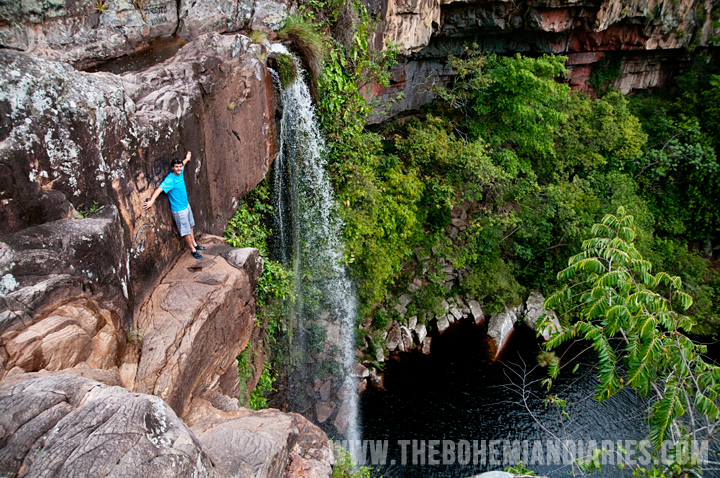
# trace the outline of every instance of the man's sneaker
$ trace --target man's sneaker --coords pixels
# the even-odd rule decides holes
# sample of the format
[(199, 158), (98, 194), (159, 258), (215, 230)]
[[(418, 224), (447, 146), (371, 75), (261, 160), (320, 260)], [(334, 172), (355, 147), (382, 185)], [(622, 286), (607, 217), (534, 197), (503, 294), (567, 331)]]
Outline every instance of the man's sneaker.
[(203, 257), (197, 250), (194, 252), (192, 252), (192, 256), (197, 259), (202, 259)]
[(195, 245), (196, 250), (198, 250), (205, 251), (206, 249), (207, 248), (201, 245), (197, 244), (198, 245)]

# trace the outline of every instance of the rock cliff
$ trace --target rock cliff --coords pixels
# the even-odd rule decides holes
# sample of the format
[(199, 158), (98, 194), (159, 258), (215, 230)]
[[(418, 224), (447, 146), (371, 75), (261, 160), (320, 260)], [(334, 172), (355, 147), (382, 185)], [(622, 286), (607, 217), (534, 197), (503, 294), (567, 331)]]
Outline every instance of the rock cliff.
[(386, 103), (402, 92), (403, 97), (391, 105), (386, 114), (378, 115), (372, 120), (377, 122), (404, 111), (416, 109), (433, 99), (432, 86), (437, 82), (446, 81), (452, 73), (445, 64), (449, 54), (461, 54), (465, 45), (476, 44), (483, 50), (505, 54), (516, 52), (527, 54), (550, 53), (568, 55), (569, 82), (573, 88), (587, 90), (592, 67), (608, 54), (619, 64), (620, 74), (613, 85), (624, 92), (664, 85), (678, 69), (688, 61), (688, 49), (717, 46), (720, 36), (717, 20), (719, 4), (709, 0), (586, 0), (574, 1), (552, 0), (509, 2), (488, 0), (366, 0), (366, 5), (380, 19), (375, 36), (376, 48), (398, 43), (405, 57), (394, 69), (390, 86), (386, 89), (378, 86), (367, 93)]
[[(0, 370), (0, 474), (30, 476), (151, 476), (330, 476), (333, 457), (326, 434), (300, 416), (271, 410), (258, 413), (238, 407), (239, 382), (237, 357), (255, 336), (255, 290), (263, 265), (256, 249), (232, 249), (219, 237), (241, 198), (262, 180), (276, 154), (275, 93), (263, 60), (267, 51), (242, 35), (205, 34), (184, 46), (168, 61), (130, 74), (84, 73), (52, 57), (70, 62), (70, 53), (94, 47), (90, 39), (103, 29), (97, 26), (88, 36), (76, 35), (65, 45), (31, 53), (0, 49)], [(184, 175), (200, 238), (207, 247), (201, 262), (188, 255), (174, 227), (167, 200), (160, 199), (151, 211), (141, 206), (169, 171), (170, 160), (189, 151), (193, 153)], [(28, 19), (36, 38), (52, 36), (50, 28), (77, 25), (59, 11), (54, 15)], [(84, 2), (67, 2), (65, 14), (78, 13)], [(150, 28), (151, 37), (167, 30)], [(125, 51), (122, 45), (111, 52), (113, 56)], [(0, 14), (14, 6), (0, 5)]]
[[(7, 293), (16, 293), (49, 275), (66, 274), (102, 295), (105, 303), (111, 302), (126, 326), (183, 246), (176, 236), (167, 201), (159, 201), (153, 210), (142, 211), (142, 203), (169, 172), (171, 159), (191, 151), (194, 157), (186, 169), (185, 180), (199, 231), (221, 234), (240, 199), (262, 179), (277, 151), (274, 124), (275, 97), (266, 66), (256, 58), (264, 51), (244, 36), (221, 36), (214, 33), (184, 46), (172, 60), (138, 73), (118, 76), (106, 73), (89, 74), (75, 71), (68, 65), (9, 50), (0, 50), (0, 219), (2, 223), (0, 277)], [(84, 216), (97, 209), (101, 211), (81, 220), (75, 217)]]

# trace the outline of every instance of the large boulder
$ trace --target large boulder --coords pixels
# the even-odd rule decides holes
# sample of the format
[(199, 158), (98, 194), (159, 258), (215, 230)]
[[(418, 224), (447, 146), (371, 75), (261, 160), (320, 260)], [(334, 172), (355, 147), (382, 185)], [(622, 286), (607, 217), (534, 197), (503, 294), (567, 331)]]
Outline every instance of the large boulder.
[(110, 386), (82, 377), (57, 376), (28, 380), (0, 392), (0, 474), (5, 476), (85, 476), (221, 477), (195, 435), (176, 415), (171, 408), (158, 397), (133, 393), (124, 388)]
[(331, 468), (334, 460), (326, 434), (299, 414), (292, 413), (286, 414), (272, 408), (256, 412), (241, 408), (234, 411), (220, 411), (201, 399), (193, 402), (192, 407), (187, 416), (187, 422), (218, 470), (227, 478), (251, 476), (262, 478), (328, 477), (333, 473)]
[[(182, 417), (192, 399), (214, 391), (235, 398), (240, 394), (236, 358), (245, 348), (255, 327), (255, 308), (254, 287), (261, 272), (256, 263), (261, 261), (257, 250), (253, 249), (245, 255), (244, 269), (228, 262), (223, 256), (237, 257), (236, 251), (220, 243), (223, 239), (215, 238), (216, 244), (208, 243), (208, 250), (204, 252), (204, 260), (198, 261), (188, 254), (183, 255), (158, 286), (137, 316), (136, 325), (142, 337), (139, 360), (123, 364), (123, 381), (136, 391), (160, 396)], [(219, 380), (229, 369), (234, 376), (234, 380), (225, 381)]]
[[(75, 71), (69, 66), (9, 50), (0, 50), (0, 220), (5, 225), (0, 254), (0, 295), (7, 296), (49, 280), (50, 276), (68, 275), (86, 293), (102, 292), (105, 302), (110, 300), (128, 328), (133, 314), (147, 298), (161, 276), (185, 246), (177, 237), (167, 200), (163, 196), (152, 210), (144, 211), (141, 206), (169, 171), (169, 160), (190, 150), (194, 157), (185, 169), (185, 179), (198, 230), (221, 234), (241, 198), (263, 178), (277, 151), (274, 123), (275, 95), (266, 66), (256, 58), (263, 50), (242, 35), (221, 36), (208, 34), (182, 48), (173, 59), (141, 72), (119, 76), (106, 73), (89, 74)], [(3, 303), (1, 313), (22, 307)], [(44, 301), (26, 291), (24, 297), (33, 295), (37, 308)], [(74, 219), (80, 210), (87, 219)], [(39, 225), (42, 229), (19, 232)], [(14, 260), (22, 253), (23, 261)]]
[(276, 410), (254, 411), (238, 407), (236, 402), (233, 410), (223, 412), (201, 398), (194, 401), (186, 425), (163, 400), (155, 396), (131, 392), (122, 387), (110, 386), (84, 377), (65, 375), (39, 378), (28, 378), (9, 387), (0, 387), (0, 475), (5, 476), (89, 476), (209, 477), (226, 478), (249, 476), (260, 478), (325, 478), (331, 476), (334, 459), (326, 433), (299, 415), (282, 413)]

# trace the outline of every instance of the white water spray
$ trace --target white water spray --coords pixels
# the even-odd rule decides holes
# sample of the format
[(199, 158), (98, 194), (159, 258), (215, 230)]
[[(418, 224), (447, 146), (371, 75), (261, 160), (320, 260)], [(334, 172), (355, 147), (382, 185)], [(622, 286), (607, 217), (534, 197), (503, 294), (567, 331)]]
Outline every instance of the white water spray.
[[(339, 412), (345, 425), (344, 437), (349, 440), (359, 440), (357, 386), (351, 371), (355, 361), (356, 297), (344, 265), (344, 245), (342, 239), (342, 223), (337, 212), (332, 188), (326, 173), (325, 144), (317, 124), (309, 90), (302, 77), (302, 70), (298, 68), (299, 73), (295, 81), (285, 89), (281, 89), (283, 110), (280, 139), (280, 151), (275, 162), (275, 226), (282, 261), (287, 265), (291, 260), (295, 274), (297, 297), (293, 313), (301, 328), (307, 325), (301, 322), (317, 321), (320, 317), (329, 328), (339, 325), (339, 344), (343, 373), (344, 400)], [(282, 45), (274, 44), (271, 51), (288, 54)]]

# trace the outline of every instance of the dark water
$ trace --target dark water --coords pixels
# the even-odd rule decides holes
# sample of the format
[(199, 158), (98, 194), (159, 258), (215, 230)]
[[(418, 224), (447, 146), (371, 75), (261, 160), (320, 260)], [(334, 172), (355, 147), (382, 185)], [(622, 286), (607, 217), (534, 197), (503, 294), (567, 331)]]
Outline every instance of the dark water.
[(118, 74), (141, 71), (170, 58), (176, 54), (179, 49), (187, 43), (187, 41), (178, 37), (171, 36), (158, 39), (152, 42), (145, 48), (135, 53), (127, 55), (95, 65), (84, 70), (88, 72), (106, 72)]
[[(541, 440), (534, 460), (527, 467), (538, 473), (551, 476), (567, 476), (572, 465), (560, 463), (547, 465), (547, 440), (555, 445), (554, 439), (582, 441), (587, 449), (589, 439), (596, 440), (598, 449), (602, 440), (642, 440), (647, 433), (642, 419), (645, 403), (629, 390), (599, 404), (591, 399), (596, 382), (591, 365), (594, 359), (592, 351), (583, 351), (588, 345), (576, 344), (563, 351), (565, 359), (580, 354), (578, 371), (572, 373), (572, 366), (566, 368), (549, 392), (539, 383), (547, 377), (546, 370), (537, 366), (536, 356), (540, 350), (534, 335), (519, 325), (499, 364), (490, 364), (485, 360), (484, 330), (471, 324), (461, 324), (434, 339), (431, 355), (408, 354), (399, 362), (390, 360), (387, 367), (386, 392), (369, 390), (361, 396), (363, 440), (388, 440), (388, 454), (384, 465), (374, 466), (385, 478), (414, 477), (463, 477), (490, 470), (505, 469), (506, 463), (489, 463), (490, 440), (513, 440), (528, 440), (527, 458), (532, 458), (536, 440)], [(437, 460), (443, 461), (442, 440), (453, 441), (455, 455), (447, 454), (447, 464), (427, 465), (428, 449), (413, 456), (412, 440), (417, 440), (416, 448), (420, 450), (420, 440), (439, 440)], [(564, 410), (570, 417), (563, 416), (556, 406), (542, 403), (548, 394), (556, 394), (568, 401)], [(604, 466), (602, 476), (628, 476), (630, 472), (613, 472), (615, 466)], [(474, 465), (470, 453), (486, 449), (486, 463), (482, 464), (482, 455)], [(501, 461), (505, 455), (513, 456), (509, 449), (503, 455), (503, 443), (493, 445), (498, 451), (494, 458)], [(405, 466), (402, 463), (401, 440), (411, 440), (406, 447)], [(423, 454), (426, 464), (420, 465)], [(458, 457), (459, 446), (463, 453)], [(566, 462), (571, 462), (568, 452)]]

